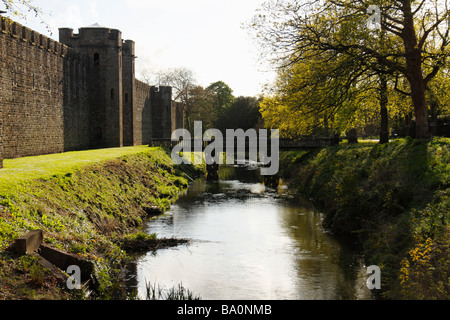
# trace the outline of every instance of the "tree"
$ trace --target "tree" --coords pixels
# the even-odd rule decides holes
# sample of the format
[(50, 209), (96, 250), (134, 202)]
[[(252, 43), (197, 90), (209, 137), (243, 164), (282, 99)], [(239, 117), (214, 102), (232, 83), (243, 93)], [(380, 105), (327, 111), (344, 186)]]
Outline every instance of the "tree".
[(257, 128), (261, 121), (261, 115), (259, 111), (259, 101), (254, 97), (248, 97), (240, 96), (234, 100), (230, 106), (225, 110), (221, 118), (217, 119), (216, 124), (216, 128), (223, 132), (227, 129), (242, 129), (245, 131), (253, 128)]
[(446, 117), (450, 117), (450, 70), (447, 68), (440, 71), (435, 78), (429, 84), (427, 93), (429, 97), (430, 105), (430, 118), (435, 122), (439, 116)]
[(290, 108), (283, 103), (282, 98), (278, 95), (274, 95), (269, 97), (264, 97), (260, 104), (260, 112), (262, 115), (265, 127), (271, 129), (279, 129), (280, 137), (287, 138), (297, 138), (300, 132), (308, 134), (305, 130), (307, 130), (308, 126), (305, 121), (300, 121), (298, 112), (290, 110)]
[(163, 86), (171, 86), (174, 90), (174, 101), (185, 102), (189, 99), (189, 91), (194, 87), (196, 82), (195, 77), (193, 71), (189, 69), (184, 67), (178, 68), (172, 68), (165, 71), (156, 73), (158, 85)]
[[(370, 71), (368, 67), (352, 58), (341, 56), (336, 59), (329, 59), (325, 57), (313, 56), (308, 60), (304, 60), (293, 63), (279, 70), (276, 85), (276, 99), (272, 99), (269, 104), (270, 108), (263, 102), (264, 111), (263, 115), (265, 119), (274, 111), (274, 102), (279, 101), (281, 109), (292, 114), (286, 114), (285, 120), (289, 119), (289, 136), (308, 135), (329, 135), (339, 133), (351, 128), (355, 123), (355, 116), (358, 109), (366, 108), (369, 100), (373, 98), (378, 84), (376, 74)], [(295, 125), (291, 123), (293, 117), (302, 124)]]
[(200, 86), (196, 86), (191, 88), (189, 92), (189, 96), (186, 107), (186, 110), (188, 110), (189, 118), (189, 123), (188, 127), (192, 129), (195, 121), (202, 121), (202, 126), (205, 131), (209, 129), (215, 128), (215, 124), (217, 120), (213, 107), (216, 98), (213, 92)]
[(449, 32), (449, 17), (448, 0), (423, 0), (419, 1), (403, 0), (373, 0), (369, 4), (378, 6), (381, 15), (380, 22), (383, 31), (388, 36), (396, 40), (391, 47), (379, 51), (379, 32), (366, 27), (369, 16), (367, 12), (369, 2), (362, 0), (348, 1), (344, 0), (279, 0), (267, 2), (263, 8), (264, 12), (255, 16), (252, 26), (257, 30), (257, 35), (264, 45), (281, 63), (282, 68), (296, 62), (327, 54), (337, 57), (344, 55), (357, 59), (368, 66), (373, 66), (380, 71), (379, 65), (384, 67), (384, 72), (398, 78), (404, 77), (409, 85), (409, 93), (414, 109), (416, 124), (416, 137), (421, 138), (429, 138), (428, 118), (425, 92), (429, 83), (445, 64), (448, 56)]
[(233, 95), (233, 91), (227, 84), (222, 81), (217, 81), (208, 86), (206, 89), (212, 91), (215, 96), (215, 100), (213, 105), (217, 118), (222, 117), (226, 109), (231, 105), (235, 98)]

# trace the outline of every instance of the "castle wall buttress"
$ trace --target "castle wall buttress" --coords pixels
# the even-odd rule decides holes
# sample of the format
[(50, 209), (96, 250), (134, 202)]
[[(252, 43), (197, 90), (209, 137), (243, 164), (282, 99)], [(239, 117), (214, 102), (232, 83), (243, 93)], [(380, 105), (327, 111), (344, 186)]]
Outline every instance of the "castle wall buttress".
[(135, 54), (135, 46), (134, 42), (130, 40), (125, 40), (122, 53), (123, 59), (123, 66), (122, 70), (123, 80), (123, 98), (122, 96), (123, 104), (123, 142), (124, 146), (129, 146), (138, 145), (134, 138), (134, 132), (136, 124), (134, 118), (136, 104), (135, 103)]
[(63, 113), (64, 135), (64, 150), (67, 151), (88, 149), (90, 144), (89, 141), (89, 119), (88, 92), (88, 79), (87, 68), (88, 62), (86, 56), (82, 56), (75, 54), (69, 52), (67, 59), (64, 59), (63, 70)]

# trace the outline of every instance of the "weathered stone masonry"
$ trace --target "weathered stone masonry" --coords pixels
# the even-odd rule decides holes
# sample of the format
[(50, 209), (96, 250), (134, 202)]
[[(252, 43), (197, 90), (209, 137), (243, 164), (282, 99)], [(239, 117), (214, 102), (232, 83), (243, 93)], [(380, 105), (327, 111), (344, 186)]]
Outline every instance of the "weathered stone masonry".
[(119, 30), (95, 26), (79, 29), (79, 34), (74, 34), (72, 29), (63, 28), (59, 30), (59, 43), (17, 23), (0, 18), (0, 168), (3, 158), (12, 158), (92, 148), (117, 147), (148, 144), (151, 138), (170, 138), (171, 132), (183, 123), (182, 114), (176, 104), (172, 102), (172, 91), (170, 87), (153, 87), (135, 79), (135, 43), (130, 40), (123, 41)]

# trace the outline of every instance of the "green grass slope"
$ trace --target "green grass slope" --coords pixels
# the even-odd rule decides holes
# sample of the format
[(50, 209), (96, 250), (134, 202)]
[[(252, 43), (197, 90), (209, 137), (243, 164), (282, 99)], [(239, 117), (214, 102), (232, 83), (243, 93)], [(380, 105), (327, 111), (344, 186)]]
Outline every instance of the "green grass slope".
[(168, 209), (188, 183), (185, 173), (192, 176), (199, 172), (188, 166), (175, 166), (169, 156), (162, 149), (138, 147), (134, 148), (94, 150), (11, 160), (5, 161), (6, 170), (0, 170), (0, 280), (0, 299), (60, 299), (68, 294), (64, 287), (56, 288), (51, 276), (44, 277), (45, 272), (38, 267), (29, 257), (17, 257), (8, 250), (16, 238), (31, 230), (44, 230), (44, 242), (95, 262), (96, 276), (99, 282), (98, 295), (102, 298), (109, 298), (115, 284), (113, 280), (118, 277), (127, 258), (127, 253), (121, 245), (125, 241), (129, 247), (131, 239), (147, 240), (147, 236), (139, 231), (145, 220), (155, 208)]
[(398, 299), (450, 299), (450, 138), (437, 138), (431, 140), (398, 139), (386, 145), (372, 144), (345, 144), (312, 153), (302, 152), (294, 152), (284, 153), (281, 161), (282, 175), (290, 180), (292, 185), (296, 187), (300, 194), (312, 198), (325, 215), (324, 225), (336, 235), (355, 240), (362, 244), (367, 262), (382, 267), (383, 297)]

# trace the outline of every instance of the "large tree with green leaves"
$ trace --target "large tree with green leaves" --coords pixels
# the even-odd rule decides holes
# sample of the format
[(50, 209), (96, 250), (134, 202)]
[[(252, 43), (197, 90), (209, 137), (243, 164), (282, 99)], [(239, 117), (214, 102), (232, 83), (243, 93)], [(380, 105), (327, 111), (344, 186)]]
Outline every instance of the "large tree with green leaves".
[(214, 94), (211, 90), (206, 89), (201, 86), (195, 86), (189, 90), (187, 103), (186, 105), (186, 109), (189, 116), (186, 120), (188, 121), (187, 128), (191, 129), (191, 134), (193, 134), (194, 124), (197, 120), (202, 122), (202, 127), (204, 131), (214, 128), (217, 118), (213, 108), (214, 103), (216, 98)]
[(215, 100), (213, 106), (215, 114), (216, 112), (216, 117), (218, 118), (222, 117), (225, 111), (233, 102), (235, 98), (233, 95), (233, 91), (224, 81), (218, 81), (211, 84), (206, 88), (209, 90), (215, 95)]
[(218, 118), (216, 121), (215, 127), (223, 132), (224, 132), (228, 129), (242, 129), (245, 131), (249, 129), (258, 128), (261, 122), (261, 115), (259, 111), (259, 102), (257, 98), (253, 97), (248, 97), (240, 96), (235, 99), (230, 106), (226, 109), (221, 118)]
[[(407, 94), (411, 96), (416, 122), (416, 136), (420, 138), (429, 138), (428, 117), (426, 99), (426, 87), (446, 63), (449, 52), (449, 15), (448, 0), (369, 0), (303, 0), (275, 0), (266, 3), (255, 17), (252, 24), (264, 46), (282, 68), (301, 61), (307, 61), (313, 57), (323, 57), (327, 55), (330, 59), (345, 56), (352, 58), (382, 74), (388, 74), (400, 80), (406, 79), (409, 86)], [(381, 27), (376, 29), (368, 27), (367, 23), (375, 16)], [(389, 46), (381, 46), (384, 37), (389, 38)], [(380, 10), (367, 13), (370, 5)]]
[(266, 125), (273, 128), (279, 128), (282, 134), (291, 137), (306, 135), (329, 135), (343, 132), (355, 125), (361, 115), (357, 112), (363, 108), (368, 112), (368, 106), (373, 107), (374, 103), (373, 96), (377, 94), (377, 88), (376, 77), (361, 66), (356, 68), (352, 59), (343, 58), (338, 61), (328, 61), (317, 58), (294, 63), (287, 67), (279, 70), (274, 92), (272, 97), (265, 97), (261, 104), (261, 109)]

